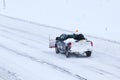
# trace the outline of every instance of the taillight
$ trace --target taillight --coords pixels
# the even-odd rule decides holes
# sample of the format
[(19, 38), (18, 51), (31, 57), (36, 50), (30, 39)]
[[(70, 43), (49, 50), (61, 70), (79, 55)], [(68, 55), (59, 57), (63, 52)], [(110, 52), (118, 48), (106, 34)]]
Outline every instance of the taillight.
[(91, 40), (91, 46), (93, 46), (93, 42)]
[(68, 46), (71, 47), (72, 45), (71, 41), (70, 43), (69, 41)]

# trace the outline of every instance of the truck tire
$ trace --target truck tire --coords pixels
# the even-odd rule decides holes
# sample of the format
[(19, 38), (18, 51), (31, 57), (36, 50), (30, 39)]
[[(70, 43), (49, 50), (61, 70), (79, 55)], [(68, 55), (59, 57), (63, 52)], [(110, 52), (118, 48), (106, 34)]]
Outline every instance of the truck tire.
[(67, 50), (65, 54), (68, 59), (70, 56), (70, 52), (69, 53)]
[(57, 45), (55, 45), (55, 51), (57, 55), (59, 52), (59, 48), (58, 50)]
[(90, 57), (92, 52), (91, 51), (87, 51), (85, 52), (87, 57)]

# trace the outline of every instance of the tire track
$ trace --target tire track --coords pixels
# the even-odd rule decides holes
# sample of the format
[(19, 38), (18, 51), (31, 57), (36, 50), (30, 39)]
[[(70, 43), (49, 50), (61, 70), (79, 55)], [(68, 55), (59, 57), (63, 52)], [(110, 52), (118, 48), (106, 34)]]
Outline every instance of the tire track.
[(2, 27), (8, 29), (12, 31), (16, 31), (22, 33), (30, 35), (37, 37), (39, 37), (39, 36), (45, 39), (47, 39), (47, 38), (41, 35), (40, 35), (33, 33), (23, 30), (12, 28), (8, 26), (1, 24), (0, 23), (0, 27)]
[[(42, 24), (31, 21), (22, 19), (9, 16), (2, 14), (0, 14), (0, 16), (2, 16), (10, 19), (24, 22), (36, 25), (40, 27), (50, 28), (53, 29), (67, 32), (73, 33), (73, 31), (67, 30), (53, 26), (45, 25), (47, 24)], [(107, 39), (100, 37), (92, 36), (87, 34), (83, 34), (85, 35), (92, 38), (101, 40), (106, 41), (113, 43), (118, 44), (120, 45), (120, 42), (112, 40)]]
[(0, 37), (6, 38), (6, 39), (14, 41), (19, 43), (20, 44), (25, 46), (28, 47), (38, 49), (36, 48), (39, 48), (32, 45), (31, 47), (31, 45), (21, 41), (17, 40), (16, 40), (5, 35), (0, 34)]
[(0, 67), (0, 78), (2, 78), (4, 80), (22, 80), (15, 75), (17, 74), (10, 71), (5, 69), (6, 68)]
[(22, 19), (9, 16), (2, 14), (0, 14), (0, 16), (1, 16), (14, 20), (20, 21), (32, 24), (37, 25), (40, 27), (51, 28), (57, 30), (69, 32), (73, 32), (71, 31), (60, 28), (52, 26), (46, 25), (47, 24), (42, 24), (34, 22), (27, 20)]
[[(103, 56), (102, 58), (99, 59), (95, 59), (93, 58), (93, 59), (89, 59), (90, 61), (96, 61), (98, 63), (106, 65), (116, 70), (116, 72), (119, 72), (120, 71), (120, 65), (116, 64), (120, 62), (120, 58), (111, 55), (106, 54), (105, 52), (96, 51), (96, 50), (94, 50), (94, 53), (96, 53), (100, 55), (96, 57), (100, 57)], [(112, 62), (109, 62), (111, 58), (112, 59)], [(106, 58), (107, 58), (108, 62), (105, 62), (106, 61)], [(90, 66), (90, 67), (92, 67)], [(106, 57), (107, 56), (107, 57)], [(118, 71), (119, 70), (119, 71)]]
[(74, 77), (79, 80), (88, 80), (86, 78), (82, 77), (81, 76), (70, 71), (62, 67), (60, 67), (54, 64), (47, 61), (42, 60), (38, 59), (37, 59), (34, 57), (27, 55), (26, 54), (26, 53), (15, 50), (11, 49), (4, 45), (0, 44), (0, 47), (15, 54), (29, 59), (38, 63), (46, 65), (52, 67), (52, 68), (67, 74), (73, 77)]
[(90, 67), (86, 67), (90, 70), (96, 72), (99, 74), (105, 76), (103, 75), (107, 75), (117, 78), (119, 80), (120, 78), (120, 76), (117, 75), (113, 73), (106, 71), (102, 69), (97, 68), (92, 66), (88, 66)]
[[(16, 40), (14, 38), (10, 38), (12, 37), (17, 36), (15, 37), (21, 38), (21, 39), (30, 41), (34, 42), (38, 44), (43, 44), (44, 46), (44, 43), (40, 41), (26, 37), (16, 34), (13, 33), (9, 31), (2, 29), (0, 29), (0, 31), (3, 33), (1, 34), (0, 35), (7, 38), (12, 40), (17, 41), (19, 42), (27, 45), (24, 41)], [(3, 35), (4, 32), (6, 34)], [(11, 36), (8, 36), (9, 35)], [(13, 35), (14, 35), (14, 36), (13, 36)]]
[(85, 34), (86, 36), (96, 39), (109, 42), (117, 44), (119, 44), (120, 46), (120, 42), (112, 40), (107, 39), (100, 37), (93, 36)]

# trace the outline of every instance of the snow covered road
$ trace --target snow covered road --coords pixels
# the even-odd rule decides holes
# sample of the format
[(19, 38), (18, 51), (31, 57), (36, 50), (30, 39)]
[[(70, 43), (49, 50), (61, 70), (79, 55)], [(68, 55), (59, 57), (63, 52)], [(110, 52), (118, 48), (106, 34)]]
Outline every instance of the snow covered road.
[[(71, 58), (67, 59), (64, 55), (60, 54), (55, 54), (54, 49), (49, 49), (48, 46), (49, 35), (53, 35), (54, 36), (58, 35), (62, 33), (70, 33), (70, 31), (65, 30), (55, 27), (45, 25), (19, 19), (6, 16), (2, 15), (0, 15), (0, 71), (4, 74), (0, 74), (0, 78), (4, 79), (5, 80), (9, 79), (10, 80), (86, 80), (84, 79), (91, 80), (119, 80), (120, 78), (120, 63), (119, 65), (120, 60), (120, 56), (119, 52), (120, 48), (120, 44), (118, 44), (103, 40), (86, 36), (87, 37), (94, 42), (94, 51), (92, 55), (92, 57), (88, 58), (79, 57), (79, 58), (72, 56)], [(2, 78), (5, 77), (8, 76), (8, 78)], [(9, 78), (12, 77), (14, 78)]]

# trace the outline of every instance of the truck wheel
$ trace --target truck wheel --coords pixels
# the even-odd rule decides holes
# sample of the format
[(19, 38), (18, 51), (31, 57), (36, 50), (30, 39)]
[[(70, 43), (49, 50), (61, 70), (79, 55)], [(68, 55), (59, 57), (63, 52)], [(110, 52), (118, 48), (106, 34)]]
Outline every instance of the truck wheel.
[(56, 54), (60, 53), (59, 52), (58, 48), (56, 46), (55, 49)]
[(68, 59), (70, 56), (70, 52), (69, 53), (67, 50), (65, 54)]
[(85, 52), (87, 57), (90, 57), (92, 52), (91, 51), (87, 51)]

